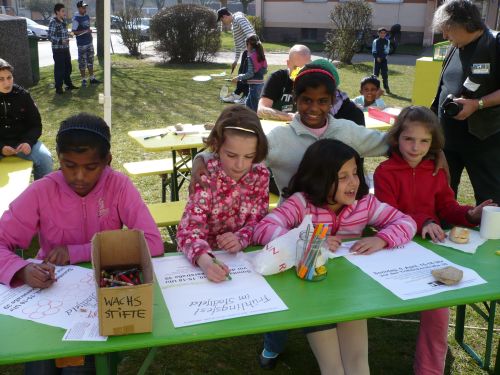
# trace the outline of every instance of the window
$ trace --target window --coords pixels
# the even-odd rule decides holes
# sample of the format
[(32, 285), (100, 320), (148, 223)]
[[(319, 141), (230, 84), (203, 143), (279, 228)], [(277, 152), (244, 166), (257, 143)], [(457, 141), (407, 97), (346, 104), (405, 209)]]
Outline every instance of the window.
[(301, 40), (304, 41), (316, 41), (317, 39), (317, 29), (306, 28), (302, 28), (301, 31)]

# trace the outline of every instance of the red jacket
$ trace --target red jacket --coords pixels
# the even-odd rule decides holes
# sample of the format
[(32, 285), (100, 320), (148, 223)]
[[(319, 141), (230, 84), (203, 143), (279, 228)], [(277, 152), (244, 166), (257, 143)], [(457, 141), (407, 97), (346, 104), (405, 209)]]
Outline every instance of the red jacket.
[(438, 175), (432, 176), (434, 165), (434, 160), (422, 160), (416, 168), (412, 168), (398, 153), (393, 152), (390, 158), (379, 165), (375, 171), (374, 176), (375, 194), (378, 199), (393, 206), (414, 219), (417, 224), (417, 233), (421, 233), (423, 224), (428, 220), (432, 220), (439, 224), (445, 220), (448, 224), (472, 227), (476, 225), (466, 220), (466, 213), (472, 206), (461, 205), (455, 200), (454, 193), (448, 184), (444, 170), (439, 170)]

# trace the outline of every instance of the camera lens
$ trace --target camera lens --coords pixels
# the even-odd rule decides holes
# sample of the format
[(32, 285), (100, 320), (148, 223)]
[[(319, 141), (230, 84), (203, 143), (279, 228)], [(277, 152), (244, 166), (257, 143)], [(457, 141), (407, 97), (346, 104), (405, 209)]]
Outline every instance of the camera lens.
[(443, 107), (444, 112), (447, 116), (452, 117), (456, 116), (461, 110), (461, 108), (462, 106), (458, 103), (452, 101), (448, 103), (446, 103)]

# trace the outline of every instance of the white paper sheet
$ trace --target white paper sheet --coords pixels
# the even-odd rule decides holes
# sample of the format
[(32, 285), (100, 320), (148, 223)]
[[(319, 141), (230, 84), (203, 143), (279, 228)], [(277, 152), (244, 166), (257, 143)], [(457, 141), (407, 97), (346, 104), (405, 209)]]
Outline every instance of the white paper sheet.
[(232, 279), (221, 283), (214, 283), (208, 280), (200, 269), (191, 265), (183, 256), (176, 256), (152, 259), (156, 276), (173, 323), (174, 327), (181, 327), (245, 316), (274, 312), (289, 309), (287, 307), (262, 276), (254, 272), (243, 256), (225, 253), (216, 253), (217, 257), (229, 267)]
[(108, 336), (99, 336), (99, 325), (97, 320), (86, 319), (79, 321), (75, 322), (73, 326), (67, 330), (62, 340), (65, 341), (107, 341)]
[(469, 242), (465, 244), (459, 244), (454, 242), (449, 239), (449, 231), (446, 232), (446, 239), (442, 242), (438, 242), (434, 243), (434, 244), (455, 249), (464, 252), (472, 254), (476, 252), (477, 248), (487, 241), (487, 239), (481, 237), (479, 232), (473, 230), (469, 230)]
[[(474, 270), (457, 265), (414, 242), (411, 242), (396, 249), (379, 251), (369, 255), (345, 255), (346, 259), (400, 298), (404, 300), (417, 298), (432, 295), (446, 291), (459, 289), (486, 283)], [(451, 266), (463, 270), (463, 278), (458, 284), (451, 286), (445, 285), (435, 280), (431, 273), (433, 269), (446, 267)]]
[(46, 289), (40, 289), (32, 288), (26, 285), (14, 288), (0, 284), (0, 313), (22, 319), (29, 320), (48, 325), (67, 329), (73, 326), (76, 321), (88, 319), (97, 322), (97, 306), (95, 284), (92, 270), (73, 265), (68, 266), (56, 267), (56, 273), (57, 281), (50, 287)]

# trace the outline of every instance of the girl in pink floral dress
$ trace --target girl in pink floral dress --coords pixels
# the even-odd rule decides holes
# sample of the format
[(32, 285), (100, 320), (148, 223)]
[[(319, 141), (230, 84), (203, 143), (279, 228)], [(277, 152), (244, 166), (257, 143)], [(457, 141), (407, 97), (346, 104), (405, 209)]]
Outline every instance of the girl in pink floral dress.
[(178, 250), (183, 252), (190, 261), (201, 268), (209, 280), (220, 282), (226, 279), (229, 271), (226, 265), (216, 260), (211, 251), (215, 249), (222, 249), (232, 253), (238, 252), (250, 245), (255, 225), (267, 214), (269, 197), (268, 193), (269, 179), (269, 172), (263, 164), (259, 164), (266, 157), (268, 149), (267, 141), (256, 113), (243, 106), (230, 106), (223, 110), (205, 143), (217, 156), (207, 163), (207, 175), (202, 176), (202, 183), (196, 185), (194, 193), (190, 195), (189, 200), (178, 228), (177, 236)]

